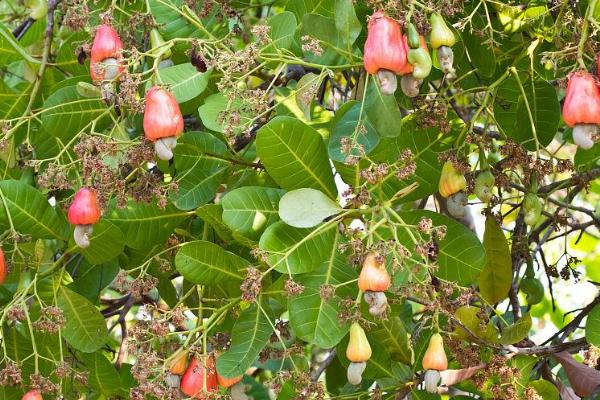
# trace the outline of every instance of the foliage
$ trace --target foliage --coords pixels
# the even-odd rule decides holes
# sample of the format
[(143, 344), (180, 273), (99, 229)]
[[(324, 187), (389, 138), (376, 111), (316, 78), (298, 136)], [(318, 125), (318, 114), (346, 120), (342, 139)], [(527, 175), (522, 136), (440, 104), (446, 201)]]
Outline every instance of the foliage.
[[(0, 238), (5, 261), (0, 265), (0, 399), (18, 399), (31, 389), (50, 399), (183, 399), (172, 363), (178, 354), (194, 357), (198, 376), (211, 376), (210, 398), (230, 393), (233, 399), (394, 398), (573, 399), (592, 395), (600, 384), (597, 362), (600, 343), (600, 296), (593, 287), (600, 279), (600, 150), (597, 122), (589, 121), (597, 143), (587, 150), (560, 115), (569, 74), (588, 69), (596, 91), (600, 3), (595, 0), (508, 2), (488, 0), (202, 0), (6, 0), (0, 3)], [(102, 216), (97, 224), (70, 225), (66, 215), (76, 192), (85, 187), (96, 193)], [(357, 283), (363, 261), (369, 253), (392, 279), (385, 292), (360, 292)], [(122, 43), (98, 65), (92, 45), (98, 25), (112, 25)], [(375, 30), (382, 26), (412, 31), (408, 44), (395, 43), (393, 64)], [(367, 332), (360, 345), (369, 360), (347, 359), (350, 327)], [(144, 114), (146, 93), (155, 85), (164, 88), (170, 101), (153, 104), (153, 115)], [(432, 336), (436, 353), (444, 366), (423, 372), (422, 362)], [(571, 93), (578, 108), (593, 104), (580, 93)], [(375, 72), (364, 71), (366, 46)], [(174, 114), (161, 121), (162, 111)]]

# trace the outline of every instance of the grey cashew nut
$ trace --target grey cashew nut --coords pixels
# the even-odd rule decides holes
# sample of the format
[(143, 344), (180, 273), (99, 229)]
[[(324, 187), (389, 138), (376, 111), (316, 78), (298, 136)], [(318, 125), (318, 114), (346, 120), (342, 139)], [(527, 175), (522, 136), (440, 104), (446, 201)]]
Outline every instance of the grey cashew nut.
[(401, 81), (401, 88), (404, 94), (408, 97), (413, 98), (418, 96), (420, 90), (420, 86), (423, 81), (414, 77), (411, 75), (403, 75)]
[(426, 370), (424, 377), (424, 382), (425, 390), (430, 393), (434, 394), (438, 394), (438, 388), (441, 382), (441, 375), (439, 371), (435, 370)]
[(113, 80), (119, 76), (120, 72), (121, 66), (118, 60), (114, 58), (105, 58), (101, 63), (101, 67), (104, 68), (104, 80)]
[(246, 385), (242, 383), (242, 380), (231, 387), (231, 399), (234, 400), (249, 400), (250, 398), (246, 393)]
[(76, 225), (74, 231), (74, 240), (77, 245), (81, 248), (85, 248), (89, 247), (90, 243), (89, 237), (93, 231), (93, 225)]
[(177, 143), (177, 139), (174, 135), (169, 137), (165, 137), (159, 139), (154, 142), (155, 151), (158, 157), (162, 160), (169, 160), (173, 158), (173, 154), (172, 150), (176, 147)]
[(440, 70), (445, 73), (450, 73), (454, 71), (453, 65), (454, 57), (452, 48), (445, 46), (441, 46), (437, 51), (438, 62), (440, 66)]
[(397, 78), (394, 72), (384, 69), (380, 69), (377, 73), (377, 79), (380, 85), (381, 91), (384, 95), (390, 95), (394, 94), (397, 88)]
[(594, 124), (576, 124), (573, 130), (573, 140), (575, 144), (579, 147), (583, 149), (589, 149), (593, 147), (594, 143), (593, 137), (598, 131), (598, 126)]
[(446, 206), (450, 215), (454, 217), (459, 219), (464, 217), (466, 213), (467, 198), (465, 192), (461, 191), (454, 194), (447, 198)]
[(359, 385), (362, 381), (362, 375), (366, 367), (366, 362), (355, 363), (351, 362), (347, 370), (347, 378), (349, 383), (353, 385)]
[(374, 316), (382, 316), (386, 312), (388, 304), (386, 294), (383, 292), (366, 291), (364, 294), (364, 298), (366, 302), (369, 306), (369, 313)]

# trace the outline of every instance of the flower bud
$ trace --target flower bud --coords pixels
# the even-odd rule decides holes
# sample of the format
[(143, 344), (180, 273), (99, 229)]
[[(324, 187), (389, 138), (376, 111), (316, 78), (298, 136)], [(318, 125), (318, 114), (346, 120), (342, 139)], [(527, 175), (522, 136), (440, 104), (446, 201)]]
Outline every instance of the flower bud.
[(492, 199), (493, 195), (493, 187), (495, 183), (495, 178), (493, 174), (489, 170), (485, 170), (480, 172), (477, 176), (475, 181), (474, 192), (479, 199), (483, 202), (488, 202)]
[(428, 347), (426, 351), (422, 361), (422, 365), (424, 370), (432, 370), (443, 371), (448, 368), (448, 363), (446, 355), (444, 350), (443, 337), (438, 333), (436, 333), (431, 336)]
[(99, 82), (105, 80), (112, 80), (119, 76), (125, 69), (121, 62), (117, 60), (121, 57), (122, 43), (120, 38), (114, 28), (109, 25), (100, 25), (97, 29), (91, 51), (91, 58), (90, 71), (91, 77), (94, 82)]
[(391, 286), (391, 279), (385, 266), (385, 259), (376, 253), (369, 253), (365, 259), (362, 268), (358, 281), (359, 289), (364, 292), (368, 291), (381, 292), (386, 291)]
[(399, 73), (405, 65), (407, 61), (407, 56), (403, 45), (401, 29), (398, 23), (385, 15), (382, 11), (377, 11), (371, 17), (369, 21), (367, 38), (364, 48), (364, 66), (368, 73), (374, 74), (381, 69), (386, 69), (394, 72)]
[(143, 122), (145, 137), (151, 141), (155, 142), (155, 150), (159, 158), (166, 160), (171, 159), (173, 155), (172, 152), (176, 145), (176, 137), (183, 131), (184, 125), (183, 118), (178, 104), (174, 96), (169, 92), (159, 87), (153, 87), (146, 93), (146, 102)]
[(349, 338), (349, 342), (346, 351), (346, 356), (349, 361), (356, 363), (365, 362), (369, 360), (372, 354), (372, 351), (363, 328), (358, 323), (354, 322), (350, 327)]
[(23, 395), (22, 400), (43, 400), (43, 398), (41, 394), (38, 390), (33, 390), (29, 391)]
[(446, 161), (443, 166), (439, 183), (439, 192), (442, 196), (446, 198), (453, 194), (465, 189), (467, 185), (465, 177), (455, 169), (451, 161)]
[(217, 391), (217, 379), (214, 360), (214, 357), (208, 356), (206, 359), (206, 365), (199, 363), (197, 357), (192, 358), (186, 371), (181, 380), (180, 387), (181, 390), (186, 396), (197, 399), (206, 399), (208, 393)]
[(430, 18), (431, 29), (430, 38), (430, 43), (432, 48), (437, 49), (443, 46), (452, 47), (456, 42), (456, 40), (453, 32), (447, 25), (444, 19), (441, 15), (437, 13), (433, 13)]
[(563, 119), (568, 126), (573, 127), (573, 138), (577, 145), (585, 149), (590, 149), (593, 145), (592, 136), (598, 132), (597, 127), (600, 123), (600, 90), (594, 77), (586, 71), (578, 71), (569, 76), (562, 112)]
[(177, 375), (183, 375), (186, 371), (188, 351), (186, 350), (181, 350), (171, 361), (169, 365), (169, 369), (170, 373)]

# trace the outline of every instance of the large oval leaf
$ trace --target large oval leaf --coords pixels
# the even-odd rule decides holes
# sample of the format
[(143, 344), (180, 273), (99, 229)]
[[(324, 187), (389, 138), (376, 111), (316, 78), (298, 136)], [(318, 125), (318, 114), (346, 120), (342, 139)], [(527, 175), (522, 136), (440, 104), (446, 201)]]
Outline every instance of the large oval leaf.
[[(87, 261), (92, 264), (101, 264), (113, 259), (120, 254), (123, 250), (125, 242), (125, 238), (119, 228), (109, 221), (105, 219), (101, 219), (93, 228), (93, 232), (90, 238), (90, 246), (84, 249), (78, 249)], [(75, 245), (73, 238), (71, 236), (70, 243), (71, 246)]]
[(237, 320), (232, 331), (232, 342), (230, 348), (219, 357), (217, 361), (217, 370), (219, 374), (225, 377), (236, 377), (244, 374), (247, 368), (251, 366), (256, 360), (260, 352), (267, 343), (273, 331), (271, 323), (267, 314), (268, 310), (264, 304), (256, 303), (243, 311)]
[(108, 333), (105, 321), (102, 315), (94, 305), (89, 302), (86, 298), (76, 293), (65, 287), (61, 286), (58, 291), (57, 304), (64, 314), (66, 322), (62, 329), (62, 334), (66, 341), (77, 350), (87, 353), (93, 352), (101, 348), (107, 340)]
[(107, 105), (102, 102), (99, 98), (89, 98), (83, 97), (78, 94), (76, 86), (68, 86), (58, 90), (48, 97), (44, 103), (42, 115), (42, 124), (46, 132), (61, 139), (66, 144), (71, 138), (90, 123), (93, 119), (100, 119), (96, 125), (96, 129), (102, 128), (102, 122), (107, 118), (101, 116), (107, 115)]
[[(445, 239), (438, 241), (439, 249), (437, 263), (439, 267), (435, 274), (440, 278), (458, 283), (459, 285), (466, 286), (472, 284), (478, 277), (485, 264), (486, 258), (484, 247), (475, 234), (463, 225), (448, 217), (431, 211), (424, 210), (398, 213), (405, 223), (416, 225), (423, 217), (430, 218), (435, 226), (445, 225), (447, 229)], [(407, 233), (406, 228), (399, 228), (400, 241), (409, 247), (413, 246), (410, 237)]]
[(158, 73), (163, 83), (170, 86), (169, 87), (179, 104), (190, 100), (201, 94), (206, 89), (211, 73), (210, 69), (203, 73), (199, 72), (191, 63), (185, 63), (158, 70)]
[(9, 225), (9, 215), (15, 229), (20, 233), (30, 235), (34, 238), (55, 238), (64, 240), (68, 237), (69, 227), (65, 217), (59, 217), (44, 195), (34, 188), (21, 181), (12, 180), (0, 181), (0, 221), (5, 228)]
[(221, 203), (223, 209), (222, 220), (230, 229), (248, 236), (252, 238), (258, 238), (265, 228), (279, 220), (278, 210), (277, 210), (280, 198), (286, 192), (280, 189), (264, 187), (243, 187), (234, 190), (228, 193), (222, 198)]
[(303, 188), (287, 192), (281, 199), (279, 203), (279, 214), (281, 218), (286, 224), (299, 228), (309, 228), (317, 225), (327, 218), (339, 213), (343, 210), (339, 205), (317, 189)]
[(294, 228), (280, 221), (268, 227), (261, 237), (259, 243), (259, 247), (268, 253), (268, 263), (278, 271), (284, 273), (297, 274), (311, 271), (327, 260), (330, 254), (331, 246), (335, 239), (337, 224), (332, 223), (321, 225), (313, 229)]
[(243, 275), (239, 273), (249, 266), (250, 262), (236, 255), (225, 250), (219, 246), (211, 242), (203, 241), (188, 242), (183, 246), (177, 254), (175, 260), (176, 269), (189, 281), (195, 284), (213, 285), (228, 280), (234, 280), (243, 281)]
[(488, 216), (486, 219), (483, 243), (486, 251), (486, 263), (479, 278), (479, 286), (482, 297), (490, 304), (494, 304), (502, 300), (507, 297), (512, 283), (512, 262), (509, 245), (502, 229), (493, 216)]
[(317, 131), (297, 119), (290, 117), (276, 117), (260, 129), (257, 135), (257, 151), (270, 176), (284, 189), (291, 190), (302, 188), (313, 188), (321, 191), (331, 198), (336, 198), (337, 193), (326, 149), (322, 139)]
[(298, 275), (295, 280), (304, 286), (304, 291), (300, 294), (289, 299), (289, 306), (290, 324), (299, 338), (309, 343), (315, 344), (322, 348), (330, 348), (336, 346), (349, 330), (349, 325), (340, 323), (338, 319), (341, 299), (348, 297), (355, 298), (357, 289), (355, 285), (343, 285), (338, 287), (334, 296), (330, 298), (323, 298), (321, 291), (323, 285), (330, 285), (334, 286), (357, 279), (358, 272), (348, 264), (345, 257), (338, 253), (339, 233), (331, 246), (329, 258), (315, 270), (309, 273)]
[(124, 209), (115, 209), (107, 215), (107, 219), (119, 228), (123, 233), (125, 237), (125, 244), (136, 249), (144, 249), (165, 241), (176, 227), (185, 219), (188, 213), (180, 211), (169, 205), (163, 210), (152, 204), (136, 203), (131, 200)]

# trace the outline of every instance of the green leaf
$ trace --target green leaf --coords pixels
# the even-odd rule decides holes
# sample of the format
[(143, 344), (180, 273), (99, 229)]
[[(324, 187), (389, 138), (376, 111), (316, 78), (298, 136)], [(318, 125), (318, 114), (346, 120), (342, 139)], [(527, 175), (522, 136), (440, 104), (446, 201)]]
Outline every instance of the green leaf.
[(69, 265), (69, 271), (74, 281), (68, 285), (69, 288), (85, 297), (93, 303), (97, 302), (100, 292), (112, 282), (118, 273), (120, 269), (119, 263), (115, 260), (99, 265), (92, 264), (84, 260), (81, 263), (77, 262)]
[[(459, 307), (455, 312), (455, 317), (468, 329), (477, 336), (486, 340), (492, 343), (498, 342), (498, 332), (497, 330), (491, 321), (485, 326), (477, 314), (482, 310), (477, 307), (467, 305)], [(457, 326), (455, 329), (455, 333), (459, 339), (472, 340), (471, 335), (461, 327)]]
[(461, 32), (466, 51), (467, 51), (468, 57), (472, 65), (477, 69), (479, 73), (485, 77), (492, 77), (496, 69), (496, 58), (494, 52), (483, 43), (482, 43), (481, 38), (472, 34), (467, 29)]
[[(443, 279), (455, 282), (462, 286), (467, 286), (473, 283), (479, 275), (486, 262), (485, 250), (476, 235), (462, 224), (446, 216), (430, 211), (411, 211), (398, 213), (405, 223), (416, 225), (423, 217), (430, 218), (435, 226), (446, 225), (446, 237), (438, 242), (439, 249), (437, 263), (439, 267), (435, 275)], [(406, 228), (398, 228), (399, 240), (408, 247), (413, 246)]]
[(22, 47), (17, 39), (13, 36), (11, 31), (2, 23), (0, 23), (0, 65), (7, 65), (11, 62), (16, 60), (23, 59), (31, 63), (39, 63), (39, 61), (30, 56), (27, 50)]
[(531, 328), (532, 324), (532, 320), (530, 315), (526, 314), (514, 324), (507, 327), (503, 329), (500, 339), (500, 343), (505, 345), (514, 344), (522, 340), (527, 337)]
[(287, 192), (281, 199), (279, 203), (279, 215), (284, 222), (291, 226), (299, 228), (311, 228), (321, 223), (327, 218), (336, 215), (344, 210), (335, 202), (318, 190), (307, 188), (303, 188)]
[(332, 244), (328, 258), (325, 262), (321, 263), (317, 269), (309, 273), (299, 275), (295, 277), (296, 282), (304, 286), (304, 291), (300, 294), (289, 299), (289, 306), (290, 324), (297, 336), (304, 341), (318, 346), (322, 348), (330, 348), (336, 346), (344, 336), (348, 333), (349, 325), (339, 323), (338, 316), (341, 310), (341, 299), (348, 297), (354, 298), (357, 292), (355, 285), (342, 285), (337, 287), (335, 295), (330, 298), (322, 298), (321, 291), (323, 285), (329, 285), (336, 286), (357, 279), (358, 275), (354, 268), (349, 267), (345, 257), (339, 253), (337, 247), (341, 236), (337, 234)]
[(335, 200), (337, 193), (326, 149), (321, 137), (317, 131), (294, 118), (288, 117), (276, 117), (260, 129), (257, 135), (257, 151), (270, 176), (284, 189), (291, 190), (302, 188), (313, 188), (321, 191), (331, 198)]
[(287, 0), (286, 10), (293, 12), (300, 20), (305, 15), (310, 13), (319, 14), (325, 16), (332, 17), (334, 10), (334, 0), (305, 0), (301, 1), (293, 0)]
[(588, 342), (596, 347), (600, 347), (600, 305), (596, 305), (589, 314), (587, 318), (585, 329), (585, 336)]
[(368, 85), (367, 91), (363, 101), (364, 103), (364, 109), (369, 120), (380, 137), (395, 137), (399, 136), (401, 132), (402, 118), (397, 102), (394, 95), (386, 95), (382, 94), (379, 86), (374, 79), (369, 79), (367, 83)]
[(217, 361), (217, 372), (224, 377), (229, 378), (239, 376), (244, 374), (247, 368), (251, 366), (256, 360), (260, 352), (266, 345), (273, 331), (271, 323), (267, 314), (268, 310), (264, 304), (256, 303), (243, 311), (237, 320), (233, 328), (231, 336), (232, 340), (230, 348), (219, 357)]
[(0, 80), (0, 120), (10, 119), (21, 116), (25, 113), (30, 97), (32, 85), (28, 84), (23, 84), (18, 86), (17, 90), (8, 87), (4, 82)]
[(102, 354), (98, 352), (90, 354), (79, 354), (78, 358), (82, 360), (86, 366), (89, 372), (87, 381), (91, 388), (100, 393), (108, 397), (118, 393), (121, 387), (120, 377), (112, 363)]
[(42, 124), (46, 132), (60, 139), (66, 143), (82, 130), (89, 126), (93, 120), (98, 120), (95, 127), (97, 129), (103, 128), (104, 122), (107, 118), (109, 107), (99, 99), (83, 97), (79, 95), (76, 86), (68, 86), (60, 89), (49, 96), (44, 103), (41, 115)]
[(211, 70), (201, 73), (190, 63), (185, 63), (158, 70), (158, 73), (163, 83), (170, 86), (169, 87), (179, 104), (193, 99), (202, 93), (206, 88), (211, 75)]
[(335, 22), (335, 26), (339, 33), (343, 41), (349, 49), (358, 37), (362, 29), (360, 22), (357, 17), (355, 11), (355, 6), (352, 0), (336, 0), (334, 10)]
[[(198, 112), (204, 126), (209, 129), (216, 132), (223, 133), (225, 122), (219, 122), (220, 113), (224, 111), (228, 108), (229, 101), (225, 96), (219, 93), (210, 95), (206, 98), (203, 105), (198, 108)], [(237, 99), (233, 101), (233, 106), (235, 107), (240, 105)]]
[(277, 49), (289, 49), (292, 45), (294, 41), (294, 37), (297, 26), (297, 21), (295, 15), (291, 12), (285, 11), (272, 17), (268, 20), (268, 24), (270, 27), (270, 31), (269, 36), (272, 41), (272, 45), (266, 47), (266, 50), (273, 50), (271, 46), (275, 47)]
[(123, 209), (115, 209), (107, 215), (106, 219), (110, 221), (120, 229), (125, 237), (125, 244), (135, 249), (143, 249), (148, 248), (165, 241), (176, 227), (187, 217), (188, 213), (180, 211), (171, 206), (167, 206), (163, 211), (154, 204), (137, 203), (132, 201)]
[(236, 255), (225, 250), (219, 246), (213, 243), (205, 241), (196, 241), (187, 243), (180, 249), (175, 258), (175, 265), (177, 270), (189, 281), (194, 284), (213, 285), (220, 283), (226, 280), (237, 280), (241, 282), (243, 279), (243, 272), (251, 263), (244, 259)]
[(296, 86), (295, 100), (298, 107), (303, 113), (307, 121), (312, 120), (311, 109), (311, 104), (313, 103), (314, 97), (321, 83), (321, 76), (313, 73), (308, 73), (301, 77)]
[(336, 29), (335, 20), (332, 18), (317, 14), (307, 14), (302, 17), (302, 36), (307, 35), (318, 40), (321, 46), (324, 50), (323, 54), (317, 55), (309, 51), (305, 51), (304, 55), (310, 62), (323, 65), (338, 65), (343, 63), (345, 58), (348, 54), (342, 38), (340, 32)]
[(333, 223), (322, 224), (313, 229), (294, 228), (280, 221), (268, 227), (261, 237), (259, 243), (259, 248), (269, 253), (268, 264), (274, 267), (278, 272), (294, 274), (310, 272), (327, 260), (330, 254), (332, 244), (335, 240), (337, 224)]
[(61, 285), (58, 290), (57, 305), (63, 311), (66, 321), (62, 329), (62, 334), (66, 341), (77, 350), (87, 353), (95, 352), (102, 347), (107, 339), (108, 333), (105, 321), (102, 315), (95, 306), (84, 297)]
[(220, 184), (222, 175), (229, 166), (229, 163), (220, 158), (227, 153), (227, 146), (211, 134), (206, 132), (188, 132), (180, 137), (174, 153), (175, 164), (177, 171), (176, 179), (180, 189), (169, 197), (177, 208), (184, 210), (194, 209), (208, 202), (213, 199)]
[[(494, 104), (494, 114), (500, 128), (508, 136), (516, 140), (530, 150), (536, 151), (535, 136), (542, 147), (547, 146), (555, 136), (560, 120), (560, 105), (554, 86), (543, 80), (535, 80), (533, 86), (530, 80), (524, 80), (524, 76), (520, 78), (527, 97), (527, 104), (525, 101), (517, 79), (512, 75), (503, 81), (498, 89)], [(535, 129), (536, 137), (532, 128), (528, 110), (531, 112)]]
[(493, 216), (488, 216), (486, 219), (483, 242), (486, 254), (486, 263), (479, 278), (479, 284), (481, 295), (488, 303), (493, 304), (497, 303), (507, 297), (512, 283), (512, 260), (508, 242), (501, 227)]
[(0, 221), (5, 227), (9, 225), (9, 217), (18, 233), (30, 235), (35, 239), (40, 238), (55, 238), (64, 240), (68, 237), (69, 227), (65, 217), (59, 217), (54, 209), (48, 202), (47, 198), (34, 188), (21, 181), (11, 180), (0, 181)]
[(223, 210), (222, 218), (224, 223), (232, 230), (253, 238), (257, 239), (266, 228), (279, 220), (278, 209), (279, 200), (285, 192), (280, 189), (264, 187), (242, 187), (227, 193), (222, 199), (221, 203)]
[(389, 352), (392, 360), (408, 365), (413, 364), (413, 352), (409, 341), (408, 334), (402, 322), (398, 316), (391, 316), (385, 320), (381, 320), (375, 329), (369, 332), (369, 338), (370, 336)]
[[(101, 264), (111, 260), (123, 252), (125, 242), (125, 238), (119, 228), (109, 221), (105, 219), (101, 219), (93, 228), (93, 232), (90, 238), (90, 246), (84, 249), (78, 249), (87, 261), (92, 264)], [(70, 242), (70, 246), (75, 245), (74, 240), (71, 236)]]
[(559, 392), (556, 386), (550, 382), (543, 379), (532, 381), (527, 384), (534, 389), (541, 398), (545, 400), (560, 400)]
[(149, 0), (150, 9), (156, 21), (160, 27), (160, 30), (166, 40), (168, 40), (179, 37), (197, 37), (201, 34), (197, 27), (194, 26), (192, 22), (187, 19), (182, 7), (184, 0)]
[[(364, 154), (369, 155), (376, 147), (380, 141), (379, 136), (373, 125), (368, 118), (366, 112), (363, 108), (361, 103), (353, 102), (354, 103), (348, 111), (342, 116), (333, 129), (328, 145), (328, 151), (330, 159), (340, 162), (344, 162), (349, 155), (352, 156), (360, 157)], [(347, 141), (353, 145), (349, 153), (342, 152), (343, 143)]]

